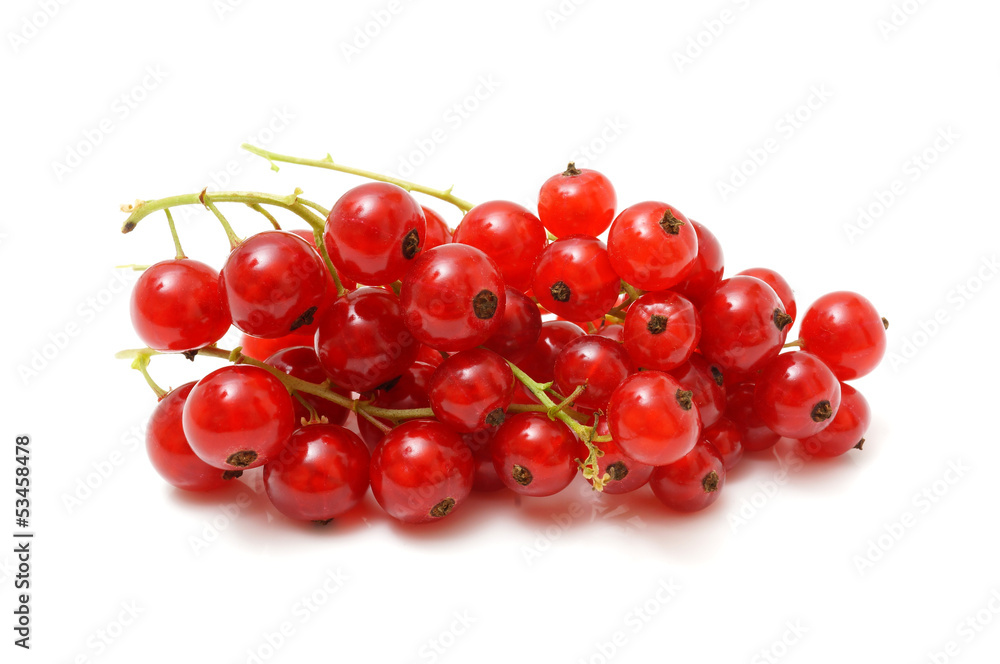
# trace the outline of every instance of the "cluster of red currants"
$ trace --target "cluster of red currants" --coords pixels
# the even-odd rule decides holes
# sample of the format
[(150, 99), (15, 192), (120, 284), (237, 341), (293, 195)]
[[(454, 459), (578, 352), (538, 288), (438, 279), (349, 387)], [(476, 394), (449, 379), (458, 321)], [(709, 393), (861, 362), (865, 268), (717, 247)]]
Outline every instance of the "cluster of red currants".
[[(506, 200), (459, 206), (466, 213), (455, 231), (402, 187), (379, 180), (344, 193), (331, 210), (298, 198), (221, 192), (196, 196), (223, 221), (233, 246), (221, 273), (182, 254), (144, 269), (131, 298), (131, 321), (147, 349), (126, 352), (161, 397), (148, 429), (148, 453), (159, 474), (176, 487), (200, 492), (217, 488), (249, 469), (262, 467), (265, 491), (277, 509), (292, 519), (325, 522), (354, 507), (370, 489), (385, 512), (405, 522), (439, 521), (479, 489), (546, 497), (562, 490), (580, 473), (595, 489), (618, 495), (647, 485), (667, 507), (690, 512), (714, 503), (729, 472), (746, 453), (769, 449), (783, 436), (798, 441), (810, 457), (834, 457), (860, 445), (871, 418), (867, 401), (845, 381), (868, 374), (885, 354), (887, 323), (864, 296), (845, 291), (823, 295), (802, 316), (798, 341), (785, 342), (797, 314), (791, 287), (777, 272), (757, 267), (724, 279), (723, 251), (712, 232), (667, 203), (641, 202), (616, 213), (616, 193), (605, 175), (571, 165), (541, 186), (537, 213)], [(214, 202), (281, 205), (313, 224), (309, 231), (268, 230), (239, 241)], [(232, 361), (199, 380), (165, 392), (145, 372), (151, 354), (211, 355)], [(160, 209), (174, 205), (196, 202), (191, 198), (138, 203), (130, 219)], [(229, 351), (215, 347), (232, 324), (243, 333), (242, 347)], [(355, 417), (357, 433), (344, 425)]]

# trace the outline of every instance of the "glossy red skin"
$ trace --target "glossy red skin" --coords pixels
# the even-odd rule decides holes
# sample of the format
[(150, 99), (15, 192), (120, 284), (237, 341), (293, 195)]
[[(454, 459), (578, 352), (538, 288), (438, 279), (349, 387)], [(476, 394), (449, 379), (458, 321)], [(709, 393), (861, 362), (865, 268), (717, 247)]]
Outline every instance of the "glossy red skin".
[(722, 417), (711, 426), (703, 430), (703, 439), (712, 445), (721, 456), (727, 472), (736, 466), (743, 458), (743, 448), (739, 429), (728, 417)]
[(297, 330), (296, 333), (272, 339), (263, 339), (244, 334), (241, 335), (241, 352), (247, 356), (260, 361), (264, 361), (278, 351), (295, 346), (312, 346), (314, 342), (314, 332), (301, 334)]
[(538, 339), (533, 347), (519, 362), (518, 366), (536, 381), (543, 383), (554, 380), (554, 365), (559, 352), (573, 339), (584, 336), (586, 332), (576, 324), (566, 321), (543, 321)]
[[(428, 393), (432, 410), (439, 421), (460, 433), (470, 433), (493, 426), (499, 426), (513, 397), (514, 389), (514, 376), (510, 367), (502, 357), (492, 351), (480, 347), (450, 355), (435, 371), (431, 379)], [(496, 410), (501, 410), (498, 423), (491, 425), (487, 418), (493, 418)]]
[(713, 366), (699, 354), (692, 354), (688, 361), (668, 373), (686, 390), (693, 391), (693, 400), (697, 406), (701, 424), (704, 429), (716, 423), (726, 409), (726, 394), (721, 371), (715, 366), (716, 371), (712, 372)]
[(461, 435), (462, 439), (472, 451), (475, 468), (473, 491), (486, 492), (494, 492), (504, 489), (505, 485), (499, 476), (493, 464), (490, 444), (497, 429), (492, 428)]
[[(382, 408), (398, 410), (409, 409), (421, 409), (431, 407), (428, 393), (431, 377), (434, 373), (435, 367), (417, 360), (405, 370), (397, 380), (390, 382), (390, 388), (378, 390), (371, 400), (372, 405)], [(359, 415), (357, 421), (359, 432), (369, 449), (373, 449), (384, 435), (382, 431), (363, 416)], [(387, 420), (376, 418), (379, 422), (391, 428), (392, 423)]]
[[(615, 476), (621, 479), (611, 478), (604, 485), (603, 492), (615, 495), (629, 493), (638, 489), (647, 484), (655, 466), (640, 463), (625, 454), (617, 443), (613, 440), (594, 444), (605, 454), (598, 458), (599, 475), (611, 474), (607, 468), (615, 466)], [(595, 435), (600, 436), (606, 436), (610, 435), (606, 416), (601, 416), (595, 426)]]
[(534, 264), (547, 242), (547, 235), (541, 221), (526, 208), (510, 201), (490, 201), (476, 206), (466, 214), (454, 233), (453, 241), (479, 248), (493, 259), (501, 267), (504, 283), (523, 292), (529, 288)]
[[(183, 429), (195, 454), (208, 464), (224, 470), (244, 470), (261, 466), (277, 456), (287, 443), (294, 427), (294, 410), (291, 397), (280, 381), (266, 370), (250, 365), (231, 365), (216, 370), (203, 377), (192, 389), (183, 407)], [(258, 455), (253, 462), (243, 466), (232, 465), (227, 461), (231, 455), (242, 451), (253, 451)]]
[[(671, 509), (684, 512), (692, 512), (704, 509), (716, 501), (725, 482), (726, 471), (722, 458), (714, 447), (706, 441), (700, 441), (687, 455), (673, 463), (656, 468), (649, 481), (651, 488), (658, 499)], [(706, 489), (706, 483), (715, 485), (713, 490)], [(716, 477), (713, 483), (708, 477), (714, 472)]]
[(368, 450), (357, 434), (339, 425), (327, 424), (313, 424), (296, 430), (279, 457), (264, 466), (263, 477), (265, 492), (278, 511), (292, 519), (310, 521), (326, 521), (342, 514), (359, 503), (368, 490), (370, 457)]
[(801, 320), (800, 338), (804, 343), (803, 348), (823, 360), (840, 380), (852, 380), (868, 374), (878, 365), (885, 353), (887, 345), (886, 330), (881, 317), (871, 302), (859, 294), (847, 291), (839, 291), (824, 295), (810, 306)]
[[(490, 445), (493, 464), (503, 483), (518, 494), (533, 496), (547, 496), (556, 494), (571, 483), (577, 472), (576, 458), (585, 458), (585, 449), (569, 428), (559, 420), (551, 420), (543, 413), (526, 412), (513, 415), (497, 430)], [(514, 471), (515, 464), (530, 472), (530, 481), (522, 486), (515, 478)]]
[(184, 434), (182, 426), (182, 415), (184, 404), (195, 383), (189, 382), (171, 391), (159, 401), (150, 419), (146, 432), (146, 449), (151, 463), (160, 476), (173, 486), (187, 491), (206, 492), (220, 488), (227, 483), (222, 471), (202, 461), (193, 451)]
[(693, 404), (686, 411), (679, 402), (675, 394), (683, 388), (668, 374), (656, 371), (643, 371), (631, 375), (614, 391), (608, 407), (609, 428), (613, 437), (625, 454), (642, 463), (657, 466), (668, 464), (679, 459), (689, 452), (699, 440), (701, 429), (697, 406)]
[(375, 449), (371, 461), (371, 487), (377, 502), (391, 516), (406, 523), (424, 523), (439, 520), (445, 516), (433, 516), (430, 511), (447, 499), (455, 500), (452, 510), (460, 506), (471, 492), (474, 476), (474, 464), (472, 452), (457, 434), (442, 423), (426, 420), (412, 420), (399, 425), (387, 434)]
[[(277, 352), (265, 360), (265, 363), (278, 369), (289, 375), (314, 384), (321, 384), (329, 380), (312, 345), (286, 348)], [(350, 411), (342, 406), (321, 397), (303, 393), (298, 393), (301, 398), (311, 404), (319, 416), (325, 416), (330, 424), (341, 425), (347, 420)], [(294, 418), (297, 428), (301, 426), (302, 419), (309, 420), (310, 414), (307, 408), (293, 396)], [(350, 391), (329, 384), (328, 389), (350, 400)]]
[[(417, 340), (437, 350), (450, 353), (473, 348), (483, 343), (497, 330), (503, 318), (506, 299), (506, 291), (499, 267), (488, 255), (471, 246), (451, 243), (423, 252), (413, 263), (402, 283), (400, 299), (406, 325)], [(496, 308), (489, 318), (479, 318), (474, 309), (474, 299), (483, 291), (491, 292), (497, 299)]]
[(756, 452), (770, 449), (778, 442), (780, 436), (767, 427), (754, 408), (754, 383), (741, 383), (733, 387), (727, 387), (727, 405), (725, 415), (737, 427), (744, 452)]
[(445, 359), (441, 352), (427, 346), (421, 344), (418, 352), (416, 361), (425, 363), (435, 367), (440, 365), (443, 361)]
[[(322, 258), (317, 246), (314, 231), (305, 229), (296, 229), (289, 232), (297, 235), (305, 240), (316, 250), (318, 255)], [(357, 284), (338, 271), (337, 273), (343, 287), (348, 290), (354, 290), (357, 286)], [(328, 267), (325, 271), (328, 278), (328, 298), (331, 294), (336, 298), (336, 287), (332, 277), (329, 273)]]
[[(816, 357), (804, 351), (781, 354), (764, 367), (755, 385), (754, 408), (765, 424), (773, 431), (779, 435), (797, 439), (814, 435), (827, 427), (832, 421), (841, 401), (840, 384), (835, 375)], [(834, 415), (820, 421), (815, 421), (812, 416), (815, 405), (828, 401)]]
[[(579, 235), (562, 238), (549, 244), (535, 262), (532, 284), (532, 289), (541, 306), (564, 319), (574, 322), (583, 322), (603, 317), (617, 302), (621, 289), (621, 280), (612, 267), (605, 244), (597, 238)], [(553, 286), (560, 282), (569, 288), (568, 300), (562, 302), (555, 299), (552, 293)]]
[(184, 352), (202, 348), (221, 339), (229, 329), (231, 321), (227, 303), (219, 284), (219, 273), (209, 266), (198, 261), (184, 258), (161, 261), (146, 269), (140, 276), (132, 292), (130, 306), (132, 324), (141, 340), (149, 347), (162, 352)]
[[(698, 344), (701, 334), (701, 325), (698, 313), (690, 301), (670, 291), (663, 291), (644, 294), (630, 306), (627, 312), (624, 327), (624, 346), (635, 365), (647, 369), (669, 371), (687, 362)], [(666, 328), (656, 335), (650, 331), (649, 325), (653, 315), (667, 318)]]
[(420, 346), (405, 326), (398, 298), (389, 291), (377, 288), (364, 287), (350, 293), (334, 302), (320, 319), (315, 345), (322, 367), (335, 384), (356, 392), (366, 392), (398, 376), (415, 361)]
[(482, 345), (516, 364), (529, 352), (538, 339), (542, 324), (541, 314), (536, 304), (523, 293), (507, 285), (504, 313), (497, 330)]
[(751, 372), (759, 370), (780, 351), (791, 326), (787, 324), (780, 329), (775, 322), (775, 311), (784, 312), (781, 302), (776, 293), (764, 281), (748, 276), (736, 276), (722, 281), (719, 287), (707, 300), (700, 312), (702, 332), (699, 350), (711, 362), (720, 366), (724, 371)]
[[(616, 273), (629, 284), (639, 289), (650, 291), (667, 290), (685, 278), (693, 266), (698, 253), (698, 238), (693, 226), (681, 212), (666, 203), (645, 202), (628, 207), (618, 215), (611, 227), (608, 238), (608, 248), (610, 259)], [(669, 233), (659, 225), (668, 210), (682, 223), (676, 235)]]
[(558, 237), (581, 234), (596, 237), (608, 229), (614, 218), (618, 198), (609, 179), (599, 172), (588, 169), (577, 169), (578, 173), (572, 174), (565, 172), (552, 176), (541, 186), (538, 203), (539, 218), (546, 229)]
[(421, 207), (411, 195), (398, 186), (380, 182), (362, 184), (346, 192), (334, 205), (327, 218), (324, 234), (324, 242), (335, 268), (346, 277), (359, 283), (374, 286), (391, 283), (402, 278), (419, 251), (408, 259), (404, 253), (404, 239), (415, 230), (421, 247), (425, 240), (426, 222)]
[(694, 264), (684, 279), (670, 289), (689, 299), (698, 309), (702, 306), (706, 298), (713, 293), (722, 279), (724, 270), (724, 256), (722, 247), (715, 235), (703, 225), (696, 221), (690, 220), (698, 239), (698, 251)]
[(244, 333), (259, 337), (272, 338), (284, 336), (312, 323), (327, 294), (328, 271), (322, 260), (310, 244), (293, 233), (282, 231), (264, 231), (248, 238), (232, 251), (220, 274), (219, 285), (225, 295), (234, 325)]
[(619, 343), (624, 343), (624, 326), (620, 324), (610, 324), (602, 327), (598, 330), (597, 334), (613, 340)]
[(738, 273), (738, 275), (755, 277), (767, 283), (775, 292), (781, 301), (786, 313), (793, 318), (793, 323), (796, 316), (797, 308), (793, 292), (787, 281), (777, 272), (768, 268), (762, 268), (758, 267), (744, 270)]
[(586, 385), (586, 389), (575, 399), (575, 406), (590, 409), (600, 409), (606, 406), (614, 390), (629, 375), (631, 363), (627, 353), (622, 345), (608, 338), (596, 335), (585, 335), (574, 339), (567, 343), (556, 357), (553, 372), (556, 390), (563, 396), (569, 396), (579, 385)]
[(443, 217), (433, 210), (424, 206), (421, 206), (425, 219), (426, 223), (425, 239), (421, 250), (425, 251), (443, 244), (447, 244), (452, 242), (452, 232), (448, 227)]
[(868, 402), (860, 392), (846, 383), (841, 383), (841, 403), (836, 415), (825, 429), (814, 435), (799, 441), (807, 453), (815, 457), (826, 458), (839, 456), (856, 447), (863, 438), (871, 422), (871, 412)]

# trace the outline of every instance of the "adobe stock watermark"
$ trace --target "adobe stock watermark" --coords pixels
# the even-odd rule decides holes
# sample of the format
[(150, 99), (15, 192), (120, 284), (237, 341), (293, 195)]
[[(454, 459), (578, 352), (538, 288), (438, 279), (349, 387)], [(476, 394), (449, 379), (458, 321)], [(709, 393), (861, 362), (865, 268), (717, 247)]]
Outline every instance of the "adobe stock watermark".
[(948, 664), (961, 655), (964, 649), (973, 643), (987, 628), (991, 626), (1000, 614), (1000, 589), (994, 588), (986, 601), (981, 607), (964, 617), (955, 627), (955, 636), (944, 643), (939, 647), (927, 652), (928, 661), (932, 664)]
[(385, 5), (370, 12), (363, 23), (356, 25), (350, 37), (340, 42), (339, 48), (346, 62), (350, 64), (380, 37), (409, 5), (413, 5), (415, 0), (388, 0)]
[(417, 653), (419, 660), (432, 663), (436, 662), (448, 652), (468, 631), (478, 620), (469, 610), (462, 610), (454, 612), (447, 626), (434, 636), (428, 639), (418, 648)]
[(813, 455), (805, 447), (797, 445), (791, 448), (786, 456), (782, 457), (777, 448), (772, 448), (772, 453), (778, 461), (779, 466), (777, 470), (773, 471), (771, 478), (758, 481), (756, 489), (749, 496), (745, 496), (737, 507), (726, 516), (733, 534), (737, 533), (761, 512), (778, 493), (781, 489), (789, 483), (791, 476), (801, 471)]
[(195, 534), (188, 536), (188, 543), (196, 558), (201, 556), (219, 540), (222, 534), (231, 527), (252, 504), (253, 500), (253, 493), (248, 489), (242, 489), (233, 500), (218, 507), (214, 516), (204, 521), (201, 529)]
[(591, 168), (614, 144), (618, 142), (630, 126), (618, 115), (606, 118), (590, 139), (583, 142), (574, 149), (569, 160), (575, 163), (578, 168)]
[(326, 570), (322, 580), (313, 590), (296, 598), (288, 610), (288, 615), (276, 628), (262, 632), (256, 645), (247, 648), (245, 662), (249, 664), (263, 664), (275, 658), (280, 650), (293, 638), (301, 627), (306, 624), (318, 613), (327, 606), (342, 589), (350, 577), (339, 568)]
[(657, 584), (654, 591), (647, 599), (636, 605), (624, 614), (622, 626), (605, 639), (598, 641), (589, 653), (577, 659), (577, 664), (608, 664), (624, 649), (635, 636), (642, 632), (659, 613), (674, 600), (680, 588), (673, 579), (661, 579)]
[(958, 313), (966, 309), (992, 281), (1000, 270), (1000, 262), (995, 254), (981, 258), (975, 268), (946, 293), (944, 305), (940, 306), (929, 316), (919, 320), (911, 327), (910, 331), (901, 336), (897, 346), (887, 354), (886, 359), (893, 370), (897, 372), (914, 360), (942, 331), (946, 327), (954, 321)]
[(143, 421), (130, 427), (121, 434), (115, 446), (109, 451), (83, 469), (84, 471), (76, 480), (72, 487), (62, 492), (60, 499), (68, 515), (72, 515), (88, 501), (105, 485), (126, 462), (133, 458), (136, 452), (144, 447), (147, 422)]
[(882, 17), (875, 23), (883, 39), (887, 41), (897, 33), (911, 21), (930, 0), (904, 0), (901, 2), (895, 2), (890, 9), (888, 15)]
[(16, 28), (9, 31), (7, 37), (12, 50), (16, 54), (43, 31), (60, 13), (63, 7), (69, 4), (72, 0), (37, 0), (35, 9), (21, 17)]
[(69, 660), (77, 664), (89, 664), (102, 656), (109, 650), (128, 632), (132, 629), (137, 621), (147, 610), (136, 600), (125, 600), (112, 612), (113, 616), (103, 625), (89, 634), (84, 641), (84, 647), (80, 650)]
[(146, 66), (137, 82), (129, 86), (111, 101), (107, 113), (99, 120), (81, 130), (79, 138), (66, 146), (64, 156), (51, 162), (52, 173), (59, 183), (78, 169), (120, 126), (125, 121), (167, 80), (168, 74), (159, 64)]
[(86, 296), (73, 310), (73, 318), (60, 327), (40, 337), (36, 345), (28, 351), (27, 357), (15, 368), (23, 385), (27, 386), (50, 367), (90, 325), (121, 297), (127, 296), (138, 277), (138, 273), (131, 269), (119, 268), (112, 272), (110, 277), (102, 287)]
[(774, 123), (772, 135), (765, 139), (761, 144), (748, 148), (745, 152), (746, 158), (733, 166), (728, 177), (717, 179), (716, 189), (725, 203), (741, 189), (786, 145), (827, 105), (834, 96), (825, 83), (811, 87), (804, 101), (786, 112)]
[(942, 156), (950, 150), (961, 136), (949, 125), (938, 129), (934, 138), (927, 146), (906, 158), (900, 166), (899, 173), (885, 188), (877, 189), (868, 201), (857, 208), (855, 220), (843, 226), (848, 241), (852, 244), (890, 211), (909, 191), (909, 187), (920, 181), (935, 164), (939, 162)]
[(751, 664), (775, 664), (787, 656), (793, 646), (799, 643), (808, 632), (807, 628), (803, 625), (800, 619), (785, 622), (783, 633), (769, 644), (755, 652), (750, 660)]
[(872, 569), (919, 523), (920, 519), (930, 513), (972, 470), (960, 459), (948, 461), (948, 466), (940, 477), (913, 494), (911, 498), (911, 509), (906, 509), (891, 521), (883, 524), (881, 533), (868, 540), (863, 552), (855, 554), (852, 561), (857, 572), (862, 576)]
[(580, 8), (589, 2), (589, 0), (559, 0), (544, 11), (544, 15), (545, 19), (549, 26), (550, 30), (555, 31), (573, 17)]
[(221, 21), (227, 18), (238, 9), (247, 4), (246, 0), (213, 0), (212, 4), (212, 8), (217, 18)]
[(683, 47), (674, 50), (671, 55), (679, 73), (683, 73), (686, 68), (691, 66), (715, 44), (722, 36), (753, 4), (752, 0), (730, 0), (729, 4), (710, 17), (702, 21), (701, 28), (689, 35)]
[(413, 141), (413, 148), (399, 157), (395, 172), (396, 177), (405, 179), (410, 177), (443, 145), (482, 108), (483, 104), (493, 97), (503, 85), (493, 74), (480, 76), (468, 92), (457, 99), (443, 111), (439, 123), (423, 136)]

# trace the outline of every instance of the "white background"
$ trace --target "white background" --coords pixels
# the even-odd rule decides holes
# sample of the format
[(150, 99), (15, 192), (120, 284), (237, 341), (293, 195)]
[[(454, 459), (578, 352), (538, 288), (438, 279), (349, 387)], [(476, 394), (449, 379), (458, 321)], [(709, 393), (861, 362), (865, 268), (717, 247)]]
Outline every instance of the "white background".
[[(891, 1), (540, 2), (374, 1), (345, 3), (185, 0), (168, 3), (7, 0), (2, 9), (3, 187), (0, 244), (5, 300), (0, 532), (13, 532), (13, 441), (22, 432), (33, 436), (33, 650), (13, 647), (13, 544), (2, 546), (4, 662), (247, 662), (251, 651), (267, 662), (754, 661), (993, 661), (1000, 645), (996, 418), (997, 247), (996, 182), (1000, 4), (980, 0), (952, 2)], [(139, 344), (129, 325), (127, 288), (137, 275), (113, 267), (171, 257), (172, 247), (162, 215), (150, 217), (130, 236), (121, 236), (119, 204), (216, 187), (288, 193), (297, 185), (327, 207), (358, 179), (289, 165), (276, 174), (237, 148), (247, 138), (279, 151), (404, 174), (475, 201), (506, 197), (530, 205), (540, 183), (573, 158), (610, 176), (624, 205), (648, 199), (666, 200), (710, 227), (724, 244), (729, 273), (760, 264), (779, 270), (794, 285), (801, 310), (825, 291), (863, 291), (890, 318), (889, 359), (859, 384), (875, 415), (864, 451), (831, 462), (802, 464), (785, 447), (747, 460), (731, 475), (717, 504), (695, 517), (670, 514), (649, 494), (599, 499), (578, 484), (558, 497), (517, 501), (509, 494), (478, 496), (436, 527), (403, 527), (386, 519), (369, 494), (364, 509), (323, 530), (289, 523), (268, 506), (254, 474), (221, 496), (193, 497), (171, 489), (151, 470), (140, 442), (154, 396), (113, 352)], [(178, 220), (187, 254), (220, 268), (227, 238), (208, 212), (196, 210)], [(151, 366), (161, 383), (177, 386), (219, 364), (165, 357)], [(262, 219), (229, 207), (238, 234), (262, 230)], [(873, 208), (873, 218), (858, 225), (859, 208)], [(435, 203), (454, 226), (456, 211)]]

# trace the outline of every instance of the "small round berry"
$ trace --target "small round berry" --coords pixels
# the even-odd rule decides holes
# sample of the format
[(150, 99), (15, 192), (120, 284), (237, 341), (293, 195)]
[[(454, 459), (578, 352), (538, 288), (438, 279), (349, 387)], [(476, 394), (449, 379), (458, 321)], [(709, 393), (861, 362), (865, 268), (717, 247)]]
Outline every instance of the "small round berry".
[(455, 231), (453, 238), (454, 242), (472, 246), (482, 250), (499, 265), (505, 284), (522, 291), (529, 289), (534, 263), (547, 244), (547, 235), (541, 221), (525, 207), (506, 201), (490, 201), (476, 206), (467, 213)]
[(643, 371), (630, 375), (613, 393), (608, 408), (609, 428), (612, 436), (625, 454), (642, 463), (658, 466), (673, 462), (687, 454), (699, 439), (701, 431), (697, 406), (693, 403), (692, 392), (684, 390), (669, 374), (656, 371)]
[(545, 496), (554, 495), (568, 486), (577, 472), (576, 458), (580, 458), (582, 445), (569, 428), (559, 420), (552, 420), (542, 413), (525, 412), (509, 418), (496, 432), (490, 446), (494, 467), (506, 486), (517, 493), (532, 496)]
[(152, 349), (162, 352), (188, 352), (202, 348), (218, 341), (229, 330), (231, 319), (224, 293), (219, 286), (219, 273), (207, 265), (198, 261), (184, 258), (162, 261), (151, 266), (141, 274), (132, 292), (130, 304), (132, 324), (141, 340)]
[(608, 229), (614, 218), (617, 201), (615, 190), (607, 177), (594, 170), (576, 168), (575, 163), (570, 163), (567, 170), (548, 179), (541, 187), (538, 204), (539, 218), (546, 229), (558, 237), (580, 234), (596, 237)]
[(226, 485), (227, 481), (240, 473), (228, 474), (204, 462), (194, 453), (183, 431), (182, 422), (183, 407), (195, 383), (190, 382), (171, 391), (160, 400), (151, 417), (146, 433), (146, 450), (153, 466), (163, 479), (179, 489), (201, 492), (214, 490)]
[[(327, 376), (312, 345), (287, 348), (279, 351), (267, 358), (265, 363), (282, 371), (286, 374), (314, 384), (326, 384)], [(344, 407), (316, 395), (298, 393), (300, 398), (310, 404), (319, 416), (327, 418), (329, 424), (342, 425), (347, 419), (350, 411)], [(310, 420), (310, 412), (299, 400), (293, 398), (295, 424), (301, 426), (301, 420)], [(349, 399), (350, 392), (335, 386), (328, 386), (331, 390)]]
[[(416, 361), (397, 378), (390, 381), (377, 390), (370, 402), (374, 406), (387, 409), (400, 410), (430, 408), (430, 400), (428, 394), (431, 378), (435, 370), (434, 366), (418, 361)], [(373, 449), (385, 434), (381, 429), (359, 413), (357, 420), (358, 430), (369, 449)], [(374, 419), (387, 427), (392, 428), (392, 422), (379, 418)]]
[(502, 424), (514, 393), (514, 377), (508, 362), (492, 351), (480, 348), (458, 352), (444, 360), (431, 377), (428, 394), (431, 408), (439, 421), (460, 433), (470, 433)]
[(687, 361), (697, 345), (701, 335), (701, 326), (698, 314), (690, 301), (670, 291), (644, 294), (629, 307), (624, 324), (624, 346), (633, 362), (639, 367), (661, 371), (669, 371), (678, 367)]
[(541, 254), (535, 264), (532, 289), (541, 306), (564, 319), (579, 322), (600, 318), (615, 305), (621, 291), (621, 280), (612, 267), (604, 243), (597, 238), (585, 236), (570, 236), (552, 242)]
[[(614, 495), (629, 493), (638, 489), (648, 483), (655, 466), (638, 462), (625, 454), (613, 439), (605, 442), (594, 443), (604, 454), (598, 458), (598, 473), (602, 477), (606, 474), (609, 478), (604, 482), (603, 492)], [(595, 426), (595, 435), (600, 436), (606, 436), (610, 435), (606, 416), (601, 416)]]
[(739, 429), (728, 417), (721, 417), (711, 426), (703, 430), (703, 439), (710, 443), (719, 453), (723, 460), (727, 471), (736, 466), (743, 459), (743, 448)]
[(314, 342), (315, 330), (307, 333), (301, 332), (305, 328), (301, 328), (294, 333), (271, 339), (265, 339), (243, 334), (241, 335), (240, 344), (242, 355), (264, 362), (268, 357), (283, 349), (297, 346), (312, 346)]
[(755, 385), (751, 383), (741, 383), (731, 389), (727, 388), (727, 404), (725, 416), (734, 423), (739, 431), (740, 441), (745, 452), (755, 452), (769, 449), (775, 445), (780, 438), (779, 434), (772, 431), (763, 421), (754, 406)]
[(698, 254), (691, 269), (683, 280), (670, 289), (690, 300), (696, 307), (700, 308), (708, 296), (712, 294), (721, 282), (724, 270), (724, 258), (721, 245), (715, 236), (703, 225), (691, 219), (698, 241)]
[(720, 366), (724, 371), (755, 372), (780, 352), (792, 320), (785, 312), (777, 295), (766, 283), (754, 277), (736, 276), (722, 281), (713, 294), (708, 297), (701, 310), (702, 335), (699, 347), (701, 353), (711, 362)]
[(538, 340), (542, 325), (541, 314), (536, 304), (522, 292), (508, 286), (506, 290), (506, 299), (503, 317), (494, 334), (482, 344), (512, 362), (517, 363), (530, 351)]
[(698, 443), (688, 454), (673, 463), (659, 467), (654, 470), (649, 482), (654, 494), (667, 506), (677, 511), (692, 512), (706, 508), (716, 501), (725, 482), (726, 471), (722, 458), (711, 444), (703, 440)]
[(816, 357), (803, 351), (782, 354), (775, 358), (763, 368), (755, 386), (754, 408), (766, 425), (779, 435), (797, 439), (811, 436), (826, 428), (832, 421), (840, 405), (841, 395), (840, 384), (834, 374)]
[(755, 277), (765, 282), (775, 291), (782, 303), (785, 313), (792, 318), (793, 324), (796, 318), (797, 308), (795, 298), (791, 287), (785, 279), (778, 273), (773, 270), (766, 268), (749, 268), (738, 273), (739, 275)]
[(632, 206), (622, 211), (611, 226), (608, 238), (608, 248), (611, 264), (624, 281), (639, 289), (650, 291), (667, 290), (685, 278), (694, 265), (698, 250), (697, 234), (687, 218), (675, 208), (665, 203), (653, 202), (643, 202)]
[(847, 291), (838, 291), (823, 296), (813, 303), (802, 318), (800, 339), (803, 343), (802, 348), (819, 357), (840, 380), (852, 380), (868, 374), (879, 364), (887, 348), (886, 329), (889, 323), (880, 316), (872, 303), (861, 295)]
[(719, 367), (711, 364), (702, 356), (698, 354), (692, 354), (687, 362), (669, 372), (674, 377), (684, 390), (690, 390), (693, 394), (693, 400), (698, 408), (700, 420), (703, 428), (712, 426), (722, 415), (726, 406), (726, 394), (724, 385), (723, 374)]
[(576, 324), (566, 321), (555, 320), (542, 322), (539, 336), (535, 344), (529, 352), (518, 362), (518, 366), (536, 381), (542, 383), (554, 381), (554, 367), (556, 359), (563, 348), (573, 339), (584, 336), (586, 332)]
[(452, 231), (448, 228), (447, 224), (441, 215), (427, 207), (421, 206), (426, 222), (426, 228), (425, 237), (422, 250), (426, 251), (442, 244), (447, 244), (452, 242)]
[(838, 456), (852, 449), (861, 449), (864, 442), (864, 436), (871, 422), (871, 412), (868, 402), (860, 392), (846, 383), (841, 383), (841, 403), (836, 415), (825, 429), (809, 437), (803, 438), (799, 442), (808, 454), (815, 457), (826, 458)]
[(472, 451), (475, 465), (475, 473), (473, 485), (473, 491), (484, 492), (494, 492), (505, 488), (505, 484), (499, 476), (493, 463), (490, 444), (498, 429), (490, 428), (471, 433), (462, 434), (462, 439)]
[(594, 335), (585, 335), (574, 339), (565, 345), (556, 358), (553, 370), (555, 385), (561, 395), (568, 396), (581, 386), (585, 386), (584, 390), (575, 400), (575, 406), (595, 410), (605, 407), (615, 389), (629, 375), (631, 362), (627, 353), (622, 345), (605, 337)]

